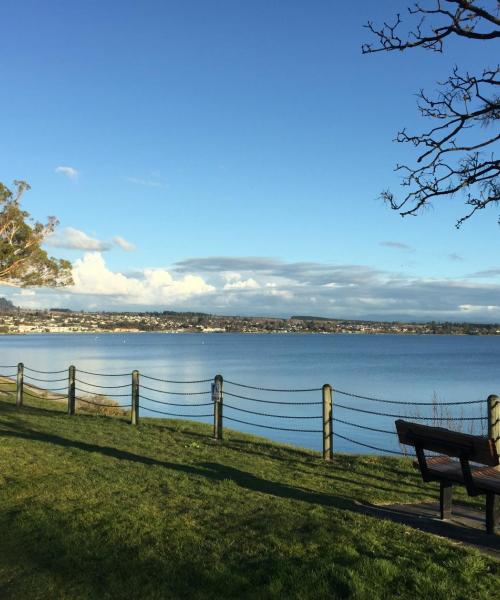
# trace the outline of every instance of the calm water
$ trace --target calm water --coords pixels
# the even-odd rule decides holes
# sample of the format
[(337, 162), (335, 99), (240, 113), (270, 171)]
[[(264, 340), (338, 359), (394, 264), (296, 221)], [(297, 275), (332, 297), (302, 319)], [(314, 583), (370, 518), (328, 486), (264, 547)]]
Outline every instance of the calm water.
[[(185, 385), (164, 383), (145, 379), (143, 375), (172, 380), (196, 380), (213, 378), (219, 372), (226, 380), (260, 387), (283, 388), (319, 388), (325, 383), (356, 394), (410, 402), (431, 402), (434, 396), (443, 402), (485, 399), (490, 393), (500, 394), (500, 337), (446, 336), (336, 335), (164, 334), (51, 334), (47, 335), (0, 336), (0, 365), (13, 365), (20, 362), (31, 368), (46, 371), (65, 369), (72, 363), (77, 366), (77, 377), (86, 382), (77, 386), (91, 392), (101, 390), (90, 385), (123, 385), (129, 383), (130, 377), (99, 377), (78, 373), (78, 369), (100, 373), (128, 373), (135, 369), (141, 371), (141, 385), (165, 391), (208, 392), (210, 383)], [(231, 407), (277, 415), (317, 417), (321, 415), (321, 405), (294, 406), (262, 403), (226, 395), (224, 417), (275, 427), (316, 430), (321, 428), (321, 418), (293, 419), (260, 416), (247, 412), (240, 412)], [(353, 411), (348, 408), (415, 416), (415, 408), (368, 401), (334, 393), (334, 416), (344, 421), (379, 429), (393, 429), (394, 418)], [(142, 388), (141, 393), (151, 399), (183, 404), (187, 407), (161, 405), (145, 399), (141, 400), (141, 415), (157, 416), (147, 408), (188, 415), (211, 413), (211, 406), (195, 407), (190, 405), (210, 401), (210, 395), (174, 396)], [(271, 430), (227, 420), (225, 426), (262, 435), (277, 440), (315, 449), (321, 449), (321, 433)], [(335, 429), (340, 435), (385, 449), (399, 450), (395, 436), (362, 429), (342, 423), (334, 423)], [(276, 401), (321, 402), (321, 392), (295, 393), (266, 392), (243, 388), (225, 383), (225, 392), (256, 398)], [(485, 416), (484, 404), (449, 407), (449, 412), (456, 416)], [(336, 451), (374, 452), (337, 436), (334, 443)], [(126, 394), (115, 398), (124, 404), (129, 403), (128, 388), (117, 388), (108, 392)], [(421, 406), (420, 415), (428, 415), (432, 409)], [(200, 421), (212, 422), (211, 417), (195, 417)], [(50, 377), (27, 371), (27, 376)], [(65, 386), (65, 382), (39, 385)], [(470, 422), (461, 422), (468, 431)], [(476, 432), (482, 423), (475, 422)]]

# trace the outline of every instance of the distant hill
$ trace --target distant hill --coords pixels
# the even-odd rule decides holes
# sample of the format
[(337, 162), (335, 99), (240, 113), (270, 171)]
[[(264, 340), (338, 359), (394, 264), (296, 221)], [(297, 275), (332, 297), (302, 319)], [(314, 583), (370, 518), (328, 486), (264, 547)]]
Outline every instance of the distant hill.
[(16, 311), (16, 308), (14, 304), (9, 300), (5, 298), (1, 297), (0, 298), (0, 313), (8, 313)]

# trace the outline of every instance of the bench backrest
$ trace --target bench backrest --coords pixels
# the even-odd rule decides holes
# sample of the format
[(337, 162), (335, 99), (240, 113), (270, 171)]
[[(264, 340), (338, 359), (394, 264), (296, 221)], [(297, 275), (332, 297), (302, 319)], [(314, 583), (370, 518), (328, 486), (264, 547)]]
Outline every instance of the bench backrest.
[(449, 430), (445, 428), (429, 426), (397, 419), (395, 423), (400, 443), (413, 446), (419, 446), (423, 449), (458, 458), (465, 456), (470, 461), (490, 466), (495, 466), (499, 464), (499, 458), (493, 439)]

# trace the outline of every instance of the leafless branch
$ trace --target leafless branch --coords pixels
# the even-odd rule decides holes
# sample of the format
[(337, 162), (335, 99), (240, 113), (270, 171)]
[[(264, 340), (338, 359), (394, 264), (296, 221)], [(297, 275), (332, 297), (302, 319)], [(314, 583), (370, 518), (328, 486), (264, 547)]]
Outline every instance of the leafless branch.
[[(410, 134), (404, 129), (398, 133), (395, 141), (412, 145), (420, 150), (415, 167), (397, 165), (396, 170), (403, 174), (402, 185), (410, 190), (399, 201), (388, 189), (380, 195), (394, 210), (398, 210), (402, 216), (413, 215), (439, 197), (463, 193), (466, 205), (473, 208), (457, 221), (457, 228), (478, 211), (499, 202), (500, 176), (500, 161), (494, 157), (494, 149), (500, 138), (498, 129), (500, 122), (500, 66), (483, 68), (480, 75), (462, 71), (456, 66), (446, 80), (439, 83), (439, 90), (435, 96), (430, 96), (422, 89), (418, 95), (417, 107), (422, 116), (438, 122), (428, 130), (419, 134)], [(363, 53), (398, 50), (402, 51), (418, 47), (442, 53), (445, 39), (453, 35), (474, 40), (493, 40), (500, 37), (500, 2), (492, 0), (429, 0), (428, 4), (416, 3), (408, 9), (409, 19), (417, 22), (402, 34), (403, 18), (398, 14), (392, 25), (386, 22), (378, 29), (370, 22), (365, 26), (377, 39), (377, 45), (363, 44)]]

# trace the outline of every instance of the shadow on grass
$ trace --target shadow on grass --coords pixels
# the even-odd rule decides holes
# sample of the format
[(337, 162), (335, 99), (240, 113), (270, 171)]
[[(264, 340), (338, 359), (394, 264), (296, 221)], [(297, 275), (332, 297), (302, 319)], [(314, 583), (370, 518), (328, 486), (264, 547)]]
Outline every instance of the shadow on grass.
[[(418, 474), (415, 473), (416, 482), (401, 481), (402, 477), (407, 478), (409, 473), (399, 468), (396, 461), (401, 460), (390, 457), (383, 457), (391, 463), (387, 465), (382, 461), (373, 465), (373, 469), (369, 473), (370, 464), (365, 465), (366, 472), (356, 469), (356, 479), (363, 479), (367, 482), (355, 481), (352, 477), (353, 468), (351, 464), (353, 459), (353, 455), (335, 455), (334, 460), (329, 463), (323, 461), (319, 453), (287, 447), (280, 447), (264, 441), (249, 441), (231, 438), (224, 440), (223, 447), (273, 461), (285, 462), (294, 472), (307, 476), (324, 479), (330, 482), (336, 481), (360, 487), (368, 484), (370, 488), (385, 492), (393, 492), (397, 489), (403, 487), (405, 495), (419, 498), (428, 495), (429, 490), (419, 480)], [(206, 434), (189, 431), (182, 431), (183, 435), (206, 440)], [(339, 472), (347, 473), (347, 477), (342, 477)], [(178, 431), (173, 427), (171, 431)], [(373, 481), (386, 485), (379, 485)], [(382, 473), (378, 475), (375, 470)]]
[(150, 466), (158, 466), (167, 469), (219, 481), (230, 479), (238, 485), (251, 491), (272, 495), (283, 498), (292, 499), (315, 504), (345, 508), (351, 507), (352, 503), (332, 495), (315, 492), (264, 479), (228, 466), (216, 463), (202, 463), (198, 466), (160, 460), (155, 458), (140, 455), (108, 446), (103, 446), (70, 439), (53, 434), (33, 430), (17, 424), (0, 420), (0, 426), (8, 428), (0, 428), (0, 437), (13, 437), (26, 440), (42, 442), (83, 451), (98, 453), (115, 459), (129, 461)]
[[(216, 569), (211, 568), (200, 551), (200, 540), (173, 534), (166, 528), (159, 527), (155, 538), (150, 537), (148, 545), (138, 536), (124, 537), (122, 531), (113, 529), (109, 515), (102, 516), (100, 521), (90, 526), (85, 519), (75, 519), (54, 507), (38, 506), (34, 512), (25, 511), (21, 514), (5, 514), (0, 518), (5, 530), (0, 543), (0, 564), (9, 574), (8, 578), (0, 580), (0, 594), (3, 599), (36, 598), (42, 599), (65, 598), (88, 600), (100, 598), (125, 600), (146, 599), (187, 599), (254, 598), (254, 573), (245, 566), (229, 558)], [(148, 529), (140, 522), (130, 522), (131, 528), (136, 534)]]
[[(10, 429), (0, 431), (0, 435), (44, 442), (90, 452), (98, 452), (111, 458), (130, 461), (146, 465), (152, 465), (220, 481), (231, 479), (239, 486), (255, 492), (326, 506), (355, 509), (354, 501), (342, 494), (342, 496), (308, 490), (303, 488), (282, 483), (275, 482), (258, 477), (244, 471), (218, 463), (202, 463), (198, 466), (170, 462), (136, 454), (109, 446), (100, 446), (26, 428), (21, 423), (13, 424), (0, 421), (1, 425), (7, 425)], [(349, 484), (355, 488), (358, 483), (351, 478), (341, 476), (338, 471), (342, 470), (348, 473), (348, 469), (335, 464), (328, 473), (319, 475), (328, 479), (334, 487), (335, 483)], [(388, 485), (384, 486), (371, 481), (366, 483), (372, 488), (384, 492), (393, 492), (397, 484), (396, 480), (373, 475), (371, 479), (375, 479)], [(405, 491), (406, 494), (417, 497), (422, 495), (422, 491), (418, 492)], [(280, 459), (289, 462), (296, 462), (288, 459), (288, 448)], [(311, 457), (308, 453), (295, 453), (292, 448), (292, 456), (302, 456)], [(300, 470), (305, 476), (309, 474), (305, 471)], [(226, 445), (231, 448), (231, 441)], [(360, 482), (358, 487), (364, 485)]]

